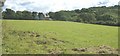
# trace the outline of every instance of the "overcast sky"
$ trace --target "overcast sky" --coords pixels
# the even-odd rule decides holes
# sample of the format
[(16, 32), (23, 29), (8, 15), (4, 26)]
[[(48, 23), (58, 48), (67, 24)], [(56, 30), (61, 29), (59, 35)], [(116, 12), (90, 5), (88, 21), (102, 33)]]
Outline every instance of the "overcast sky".
[(16, 11), (19, 11), (17, 10), (21, 11), (26, 10), (30, 11), (45, 12), (45, 13), (51, 11), (56, 12), (54, 11), (67, 10), (71, 10), (85, 8), (96, 6), (110, 6), (117, 5), (119, 1), (120, 0), (6, 0), (5, 5), (3, 8), (3, 9), (8, 8), (12, 9)]

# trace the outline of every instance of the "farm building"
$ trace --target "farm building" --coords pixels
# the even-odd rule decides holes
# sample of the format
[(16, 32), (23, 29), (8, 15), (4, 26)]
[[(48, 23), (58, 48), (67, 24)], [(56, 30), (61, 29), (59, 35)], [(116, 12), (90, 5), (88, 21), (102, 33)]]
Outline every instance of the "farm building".
[(43, 20), (52, 20), (49, 15), (50, 14), (44, 14), (44, 16)]

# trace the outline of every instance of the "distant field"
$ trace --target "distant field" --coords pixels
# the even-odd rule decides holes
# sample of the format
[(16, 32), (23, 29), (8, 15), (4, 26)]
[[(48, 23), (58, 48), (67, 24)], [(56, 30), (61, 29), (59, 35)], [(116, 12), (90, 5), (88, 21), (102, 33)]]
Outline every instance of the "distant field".
[(31, 20), (3, 20), (3, 53), (22, 54), (26, 53), (29, 54), (62, 54), (78, 54), (85, 53), (89, 54), (90, 53), (94, 54), (99, 53), (112, 53), (110, 52), (116, 53), (116, 51), (118, 47), (118, 27), (110, 26), (95, 25), (91, 24), (86, 24), (73, 22), (55, 21), (37, 21)]

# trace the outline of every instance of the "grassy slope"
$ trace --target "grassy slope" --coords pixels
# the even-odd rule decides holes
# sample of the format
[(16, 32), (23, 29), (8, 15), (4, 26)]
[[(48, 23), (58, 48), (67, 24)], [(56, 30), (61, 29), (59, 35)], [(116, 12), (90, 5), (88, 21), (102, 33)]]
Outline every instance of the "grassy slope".
[[(90, 24), (86, 24), (71, 22), (55, 21), (34, 21), (30, 20), (26, 21), (22, 20), (21, 21), (13, 20), (4, 20), (3, 23), (3, 30), (4, 36), (7, 38), (3, 39), (3, 43), (6, 43), (3, 48), (3, 53), (48, 53), (47, 50), (56, 48), (58, 50), (62, 48), (65, 49), (67, 49), (65, 53), (76, 53), (69, 50), (72, 48), (78, 47), (76, 48), (85, 47), (89, 47), (94, 46), (105, 45), (110, 46), (114, 48), (119, 48), (117, 47), (118, 41), (118, 27), (109, 26), (95, 25)], [(18, 38), (23, 36), (20, 36), (9, 34), (10, 30), (19, 31), (23, 31), (23, 32), (27, 31), (39, 33), (42, 36), (40, 37), (44, 37), (44, 35), (48, 38), (46, 39), (42, 38), (45, 40), (51, 41), (49, 42), (51, 43), (42, 45), (38, 45), (34, 43), (32, 43), (36, 40), (40, 40), (40, 38), (36, 39), (37, 38), (31, 38), (27, 36), (25, 37), (26, 39), (19, 41)], [(61, 44), (59, 43), (53, 43), (53, 40), (50, 40), (50, 38), (55, 38), (59, 40), (67, 41), (70, 43), (66, 43), (66, 42)], [(43, 46), (47, 46), (47, 49), (43, 50), (44, 49)], [(32, 47), (29, 47), (30, 43), (27, 43), (27, 41), (30, 42)], [(55, 44), (57, 45), (54, 45)]]

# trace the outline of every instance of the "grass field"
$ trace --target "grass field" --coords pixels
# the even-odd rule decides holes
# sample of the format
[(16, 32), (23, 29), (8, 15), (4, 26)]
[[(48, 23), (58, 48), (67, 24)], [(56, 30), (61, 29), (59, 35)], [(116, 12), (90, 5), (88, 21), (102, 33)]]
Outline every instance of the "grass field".
[[(79, 54), (83, 53), (88, 54), (93, 53), (91, 54), (101, 53), (98, 51), (104, 49), (108, 50), (107, 48), (111, 49), (113, 51), (117, 49), (118, 47), (118, 27), (110, 26), (96, 25), (90, 24), (86, 24), (73, 22), (55, 21), (42, 21), (26, 20), (3, 20), (3, 45), (2, 43), (3, 49), (3, 53), (12, 54), (47, 54), (51, 53), (58, 54)], [(109, 53), (106, 51), (102, 52), (105, 53)], [(101, 48), (102, 47), (104, 48)]]

